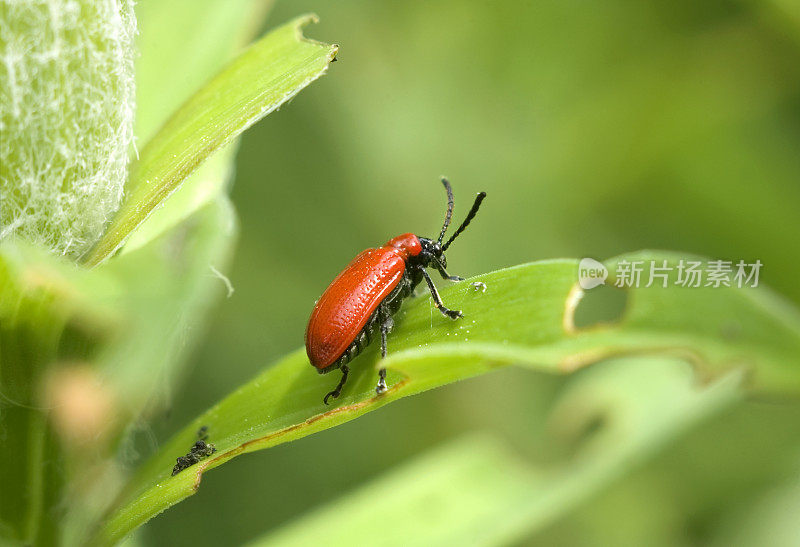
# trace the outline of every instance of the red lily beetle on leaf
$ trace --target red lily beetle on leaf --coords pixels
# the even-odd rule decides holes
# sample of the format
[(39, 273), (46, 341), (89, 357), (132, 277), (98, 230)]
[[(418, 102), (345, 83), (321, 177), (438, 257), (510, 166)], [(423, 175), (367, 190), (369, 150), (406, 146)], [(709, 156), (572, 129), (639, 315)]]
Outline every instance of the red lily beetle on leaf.
[[(409, 233), (392, 238), (382, 247), (368, 249), (359, 254), (330, 284), (314, 307), (305, 334), (306, 351), (312, 365), (322, 374), (338, 368), (343, 372), (337, 387), (323, 398), (326, 405), (330, 397), (338, 398), (349, 374), (348, 363), (371, 343), (376, 331), (380, 332), (382, 358), (387, 354), (387, 336), (393, 325), (392, 317), (399, 309), (404, 299), (411, 295), (415, 287), (424, 279), (430, 291), (435, 305), (444, 315), (454, 320), (463, 316), (461, 312), (445, 307), (426, 268), (434, 267), (443, 278), (452, 281), (463, 281), (461, 277), (449, 275), (446, 270), (447, 264), (444, 252), (475, 216), (486, 193), (480, 191), (464, 221), (446, 243), (441, 244), (451, 219), (454, 203), (452, 189), (446, 178), (441, 178), (447, 192), (448, 204), (444, 224), (436, 241)], [(386, 369), (381, 367), (376, 392), (380, 395), (386, 391)]]

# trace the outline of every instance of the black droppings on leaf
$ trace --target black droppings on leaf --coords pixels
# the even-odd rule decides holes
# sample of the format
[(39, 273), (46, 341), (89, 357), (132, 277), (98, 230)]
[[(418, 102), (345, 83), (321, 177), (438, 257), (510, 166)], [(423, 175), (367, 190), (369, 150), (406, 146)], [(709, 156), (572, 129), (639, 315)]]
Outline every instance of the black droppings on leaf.
[(176, 463), (172, 471), (172, 476), (174, 476), (183, 470), (195, 464), (216, 452), (215, 445), (206, 442), (208, 435), (208, 426), (202, 426), (197, 433), (198, 439), (187, 454), (176, 459)]

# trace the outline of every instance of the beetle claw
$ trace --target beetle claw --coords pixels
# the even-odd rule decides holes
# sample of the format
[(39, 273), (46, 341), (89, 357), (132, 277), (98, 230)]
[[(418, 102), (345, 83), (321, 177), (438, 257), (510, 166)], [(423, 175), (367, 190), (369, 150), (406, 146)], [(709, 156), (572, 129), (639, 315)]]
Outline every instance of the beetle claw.
[(447, 310), (446, 315), (453, 320), (457, 320), (459, 318), (463, 317), (463, 313), (461, 311), (457, 310)]
[(334, 390), (326, 394), (323, 400), (323, 401), (325, 405), (329, 405), (328, 400), (331, 396), (335, 399), (339, 397), (340, 393)]

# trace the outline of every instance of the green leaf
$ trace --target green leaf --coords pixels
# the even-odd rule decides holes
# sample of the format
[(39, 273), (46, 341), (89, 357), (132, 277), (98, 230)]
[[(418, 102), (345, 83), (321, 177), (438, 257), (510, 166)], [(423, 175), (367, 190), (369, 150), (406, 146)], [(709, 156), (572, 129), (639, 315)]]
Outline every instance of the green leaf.
[[(236, 228), (232, 208), (223, 196), (168, 233), (102, 268), (87, 270), (17, 239), (0, 243), (0, 411), (4, 440), (17, 449), (0, 451), (0, 480), (5, 495), (0, 496), (0, 532), (30, 543), (36, 536), (45, 543), (82, 544), (87, 528), (102, 514), (122, 483), (121, 469), (109, 464), (114, 458), (112, 442), (129, 422), (164, 404), (179, 374), (183, 356), (201, 331), (202, 320), (212, 299), (224, 292), (224, 284), (214, 276), (211, 266), (224, 271)], [(63, 406), (54, 406), (47, 386), (53, 385), (56, 392), (65, 382), (49, 383), (51, 378), (74, 378), (84, 387), (81, 404), (90, 405), (99, 399), (103, 413), (91, 425), (78, 428), (92, 433), (91, 451), (84, 452), (81, 443), (70, 440), (74, 432), (61, 424)], [(71, 480), (82, 485), (63, 509), (57, 509)], [(65, 516), (57, 520), (47, 517), (57, 511)], [(43, 534), (61, 540), (45, 541)], [(99, 466), (107, 470), (104, 474), (96, 474)]]
[[(137, 101), (135, 134), (139, 143), (147, 143), (173, 112), (211, 77), (222, 69), (251, 39), (271, 3), (260, 0), (234, 0), (223, 2), (212, 0), (176, 0), (172, 1), (146, 0), (135, 5), (140, 28), (137, 43), (140, 55), (136, 63)], [(210, 157), (157, 209), (132, 234), (121, 252), (125, 253), (139, 248), (185, 219), (225, 191), (233, 170), (232, 165), (238, 144), (236, 139)]]
[(335, 57), (337, 47), (305, 39), (299, 29), (315, 18), (307, 14), (274, 30), (243, 53), (184, 104), (142, 150), (139, 161), (133, 166), (129, 183), (129, 195), (105, 234), (85, 260), (87, 265), (97, 265), (122, 246), (131, 233), (211, 154), (229, 143), (244, 130), (294, 96), (304, 87), (325, 73), (329, 64)]
[(548, 421), (552, 444), (566, 448), (575, 455), (562, 458), (563, 464), (549, 470), (518, 510), (508, 528), (507, 544), (543, 529), (643, 463), (665, 446), (704, 421), (730, 408), (742, 398), (742, 371), (734, 370), (708, 385), (699, 384), (690, 365), (677, 357), (637, 355), (602, 362), (571, 382), (554, 406)]
[(732, 516), (727, 517), (722, 523), (722, 531), (714, 542), (709, 544), (713, 547), (744, 547), (756, 545), (768, 545), (772, 547), (792, 547), (796, 545), (800, 527), (796, 518), (800, 511), (800, 470), (795, 468), (782, 484), (773, 486), (757, 496), (748, 496), (735, 511)]
[[(3, 350), (0, 354), (1, 376), (6, 395), (27, 405), (35, 405), (39, 387), (35, 381), (57, 359), (78, 359), (91, 361), (118, 393), (130, 415), (140, 414), (148, 401), (152, 404), (162, 400), (174, 380), (175, 364), (190, 340), (204, 309), (213, 296), (223, 293), (223, 283), (213, 275), (211, 268), (225, 269), (236, 230), (235, 214), (226, 198), (220, 198), (200, 211), (179, 227), (135, 252), (130, 253), (101, 269), (90, 271), (62, 261), (50, 259), (39, 250), (21, 242), (9, 241), (0, 246), (0, 316)], [(65, 331), (70, 336), (80, 335), (78, 347), (74, 349), (64, 342)]]
[(519, 505), (529, 499), (538, 481), (534, 471), (498, 440), (488, 436), (471, 436), (447, 444), (421, 456), (357, 490), (327, 504), (319, 510), (290, 524), (276, 533), (253, 542), (251, 546), (262, 545), (300, 546), (314, 544), (324, 537), (326, 545), (358, 545), (379, 544), (386, 547), (396, 545), (486, 545), (488, 537), (496, 541), (500, 531), (508, 525), (511, 515), (516, 515)]
[(75, 264), (17, 237), (0, 242), (0, 425), (4, 445), (15, 448), (0, 451), (0, 482), (3, 494), (0, 498), (0, 537), (27, 545), (57, 543), (59, 522), (49, 516), (60, 503), (67, 478), (63, 469), (65, 454), (49, 427), (48, 417), (57, 414), (43, 398), (48, 376), (57, 364), (74, 363), (88, 357), (119, 323), (119, 316), (101, 305), (92, 295), (107, 294), (108, 286), (103, 278), (92, 284)]
[(139, 55), (136, 61), (136, 84), (137, 100), (135, 134), (140, 144), (146, 144), (177, 109), (233, 58), (236, 53), (250, 42), (272, 2), (261, 0), (172, 0), (168, 2), (157, 0), (144, 0), (136, 3), (135, 7), (139, 28), (136, 43)]
[[(554, 406), (548, 443), (553, 445), (578, 444), (572, 456), (563, 458), (564, 463), (553, 468), (525, 464), (496, 438), (475, 436), (451, 442), (324, 506), (251, 543), (252, 547), (307, 545), (324, 536), (328, 545), (358, 545), (380, 537), (380, 545), (514, 545), (562, 517), (680, 434), (737, 400), (741, 375), (736, 373), (711, 386), (699, 390), (686, 363), (674, 358), (631, 357), (606, 362), (571, 384)], [(598, 420), (602, 420), (602, 428), (587, 438), (582, 433)]]
[[(321, 397), (335, 385), (337, 377), (315, 375), (302, 349), (290, 354), (192, 422), (144, 465), (128, 487), (123, 505), (112, 515), (100, 534), (105, 542), (116, 541), (153, 516), (196, 491), (203, 472), (243, 453), (283, 443), (341, 424), (402, 397), (490, 371), (495, 368), (515, 363), (540, 370), (563, 373), (619, 353), (670, 352), (690, 357), (701, 372), (714, 375), (736, 368), (747, 368), (749, 386), (764, 392), (800, 392), (800, 319), (797, 312), (765, 289), (654, 287), (630, 290), (627, 312), (619, 322), (580, 330), (573, 327), (573, 317), (578, 303), (577, 260), (551, 260), (519, 266), (476, 277), (488, 286), (484, 294), (466, 282), (443, 288), (442, 297), (449, 306), (463, 310), (466, 317), (454, 322), (442, 317), (427, 297), (410, 300), (396, 317), (397, 327), (389, 339), (390, 356), (381, 363), (376, 347), (370, 347), (354, 364), (352, 377), (334, 408), (324, 407)], [(176, 457), (186, 453), (201, 425), (209, 426), (210, 440), (219, 449), (215, 455), (174, 477), (169, 476)], [(665, 253), (639, 253), (607, 262), (612, 273), (619, 260), (676, 260), (676, 256)], [(375, 397), (375, 369), (383, 364), (389, 368), (389, 392)]]

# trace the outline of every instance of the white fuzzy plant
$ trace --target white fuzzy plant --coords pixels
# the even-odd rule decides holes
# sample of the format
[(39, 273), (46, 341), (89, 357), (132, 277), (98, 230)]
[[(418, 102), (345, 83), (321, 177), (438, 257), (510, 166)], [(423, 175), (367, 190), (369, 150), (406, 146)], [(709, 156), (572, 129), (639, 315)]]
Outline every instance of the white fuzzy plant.
[(133, 147), (134, 85), (133, 40), (137, 29), (132, 0), (0, 0), (0, 239), (18, 236), (58, 254), (77, 259), (95, 243), (122, 200), (130, 153)]

